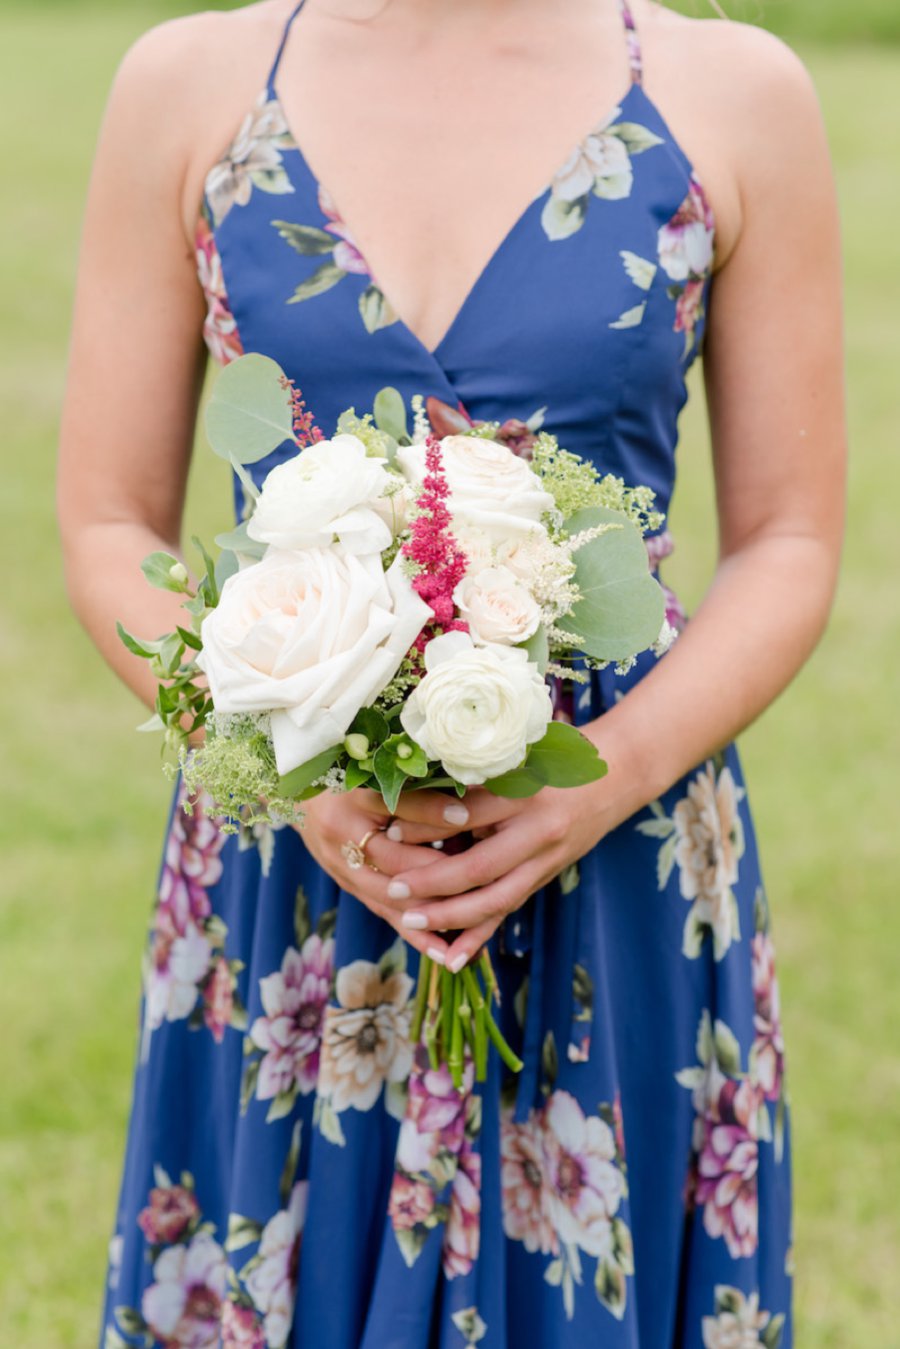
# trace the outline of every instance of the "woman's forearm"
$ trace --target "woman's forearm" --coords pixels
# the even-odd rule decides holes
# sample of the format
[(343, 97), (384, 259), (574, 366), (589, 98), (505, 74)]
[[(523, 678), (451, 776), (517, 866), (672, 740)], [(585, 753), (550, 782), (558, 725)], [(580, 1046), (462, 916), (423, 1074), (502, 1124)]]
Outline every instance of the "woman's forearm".
[(818, 537), (765, 535), (723, 561), (700, 607), (665, 658), (617, 704), (585, 729), (610, 764), (610, 774), (602, 784), (603, 808), (611, 813), (610, 829), (656, 798), (691, 768), (735, 738), (780, 694), (803, 665), (824, 631), (834, 592), (837, 564), (836, 547)]
[(135, 521), (105, 522), (80, 527), (69, 536), (63, 531), (66, 583), (72, 607), (106, 661), (146, 705), (153, 707), (158, 686), (147, 661), (129, 653), (115, 631), (117, 620), (137, 637), (156, 638), (184, 621), (181, 596), (152, 587), (142, 576), (140, 564), (151, 551), (164, 550), (179, 556), (179, 550), (148, 527)]

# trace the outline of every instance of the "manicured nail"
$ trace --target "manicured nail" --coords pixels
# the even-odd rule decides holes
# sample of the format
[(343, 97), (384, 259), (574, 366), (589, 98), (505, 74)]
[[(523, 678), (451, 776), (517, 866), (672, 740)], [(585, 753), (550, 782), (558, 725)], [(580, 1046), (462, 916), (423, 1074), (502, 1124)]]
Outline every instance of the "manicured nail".
[(433, 849), (442, 850), (444, 846), (444, 842), (441, 838), (436, 840), (432, 841), (431, 845)]
[(391, 824), (386, 831), (386, 835), (389, 840), (396, 842), (403, 842), (403, 835), (401, 826), (396, 822)]
[(443, 814), (444, 820), (449, 824), (462, 826), (468, 822), (469, 816), (469, 812), (467, 808), (460, 803), (452, 803), (445, 807)]
[(445, 965), (445, 954), (441, 949), (429, 947), (427, 950), (428, 957), (435, 963), (441, 966)]
[(411, 890), (405, 882), (393, 878), (388, 885), (387, 890), (387, 894), (390, 899), (397, 900), (404, 900), (409, 898), (411, 894)]
[(468, 954), (462, 953), (456, 956), (451, 962), (450, 960), (448, 967), (452, 973), (456, 974), (468, 963)]
[(427, 928), (428, 924), (428, 920), (424, 914), (412, 911), (408, 911), (402, 915), (402, 924), (408, 928), (421, 930)]

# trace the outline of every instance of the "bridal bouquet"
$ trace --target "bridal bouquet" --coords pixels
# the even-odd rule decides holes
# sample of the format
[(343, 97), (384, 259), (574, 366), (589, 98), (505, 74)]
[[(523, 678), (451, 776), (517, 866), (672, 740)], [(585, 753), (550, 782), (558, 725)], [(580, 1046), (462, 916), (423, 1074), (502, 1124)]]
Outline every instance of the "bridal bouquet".
[[(155, 715), (141, 729), (162, 729), (191, 794), (203, 789), (223, 827), (302, 820), (302, 803), (319, 792), (372, 787), (393, 813), (402, 791), (427, 787), (464, 792), (474, 784), (510, 798), (591, 782), (607, 771), (594, 746), (572, 726), (553, 720), (549, 676), (584, 681), (590, 667), (628, 666), (640, 651), (668, 643), (663, 593), (650, 572), (643, 534), (661, 524), (650, 490), (602, 475), (543, 431), (530, 438), (530, 460), (515, 453), (488, 423), (439, 439), (431, 430), (421, 397), (412, 399), (412, 430), (399, 392), (382, 389), (371, 413), (344, 412), (327, 440), (277, 363), (248, 353), (220, 371), (207, 409), (206, 428), (213, 450), (231, 463), (243, 486), (246, 510), (238, 527), (216, 537), (218, 560), (195, 538), (206, 571), (194, 588), (184, 564), (169, 553), (152, 553), (142, 565), (149, 582), (182, 595), (185, 620), (172, 632), (148, 641), (117, 627), (128, 650), (149, 660), (159, 682)], [(512, 1068), (522, 1066), (501, 1036), (490, 1010), (497, 985), (485, 950), (478, 967), (453, 975), (422, 956), (413, 1035), (423, 1034), (435, 1064), (445, 1060), (459, 1082), (467, 1042), (481, 1080), (491, 1039)], [(289, 440), (298, 451), (271, 470), (259, 489), (247, 469)], [(364, 865), (364, 840), (344, 846), (349, 866)], [(203, 729), (202, 745), (192, 748), (188, 737)]]

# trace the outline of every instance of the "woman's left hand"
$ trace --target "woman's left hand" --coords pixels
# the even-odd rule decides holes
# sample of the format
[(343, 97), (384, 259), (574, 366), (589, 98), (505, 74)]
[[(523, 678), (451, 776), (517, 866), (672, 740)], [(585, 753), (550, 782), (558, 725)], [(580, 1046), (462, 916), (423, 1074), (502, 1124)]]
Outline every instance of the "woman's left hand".
[[(446, 952), (446, 965), (455, 972), (474, 957), (506, 916), (596, 844), (610, 826), (599, 791), (603, 782), (584, 787), (562, 789), (546, 788), (526, 800), (509, 800), (479, 788), (469, 790), (460, 805), (468, 810), (468, 820), (454, 823), (481, 836), (467, 851), (437, 859), (427, 867), (395, 874), (388, 888), (389, 897), (404, 903), (403, 925), (413, 930), (461, 931)], [(444, 813), (449, 797), (425, 790), (402, 794), (389, 835), (416, 843), (447, 835)]]

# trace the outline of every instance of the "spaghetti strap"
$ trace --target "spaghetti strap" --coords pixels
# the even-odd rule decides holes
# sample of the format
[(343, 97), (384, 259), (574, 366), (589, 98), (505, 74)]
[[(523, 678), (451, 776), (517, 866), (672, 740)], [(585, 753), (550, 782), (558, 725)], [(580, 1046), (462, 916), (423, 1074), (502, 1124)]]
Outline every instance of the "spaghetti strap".
[(299, 0), (285, 22), (281, 37), (268, 77), (266, 87), (270, 97), (274, 96), (274, 85), (288, 35), (292, 24), (297, 15), (303, 7), (305, 0)]
[(633, 15), (628, 0), (620, 0), (620, 10), (625, 30), (631, 78), (633, 84), (641, 85), (643, 80), (643, 61), (640, 41)]

